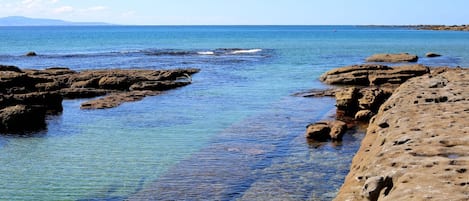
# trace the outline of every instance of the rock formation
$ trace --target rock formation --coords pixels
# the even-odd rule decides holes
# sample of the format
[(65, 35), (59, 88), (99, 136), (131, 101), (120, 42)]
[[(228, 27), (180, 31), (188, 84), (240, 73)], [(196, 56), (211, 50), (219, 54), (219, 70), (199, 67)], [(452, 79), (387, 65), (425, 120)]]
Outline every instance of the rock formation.
[(393, 67), (388, 66), (384, 65), (374, 64), (364, 64), (362, 65), (358, 65), (348, 66), (331, 70), (321, 75), (320, 80), (326, 84), (345, 85), (354, 85), (367, 86), (371, 85), (394, 84), (400, 84), (406, 81), (407, 79), (429, 73), (429, 68), (422, 65), (409, 65)]
[(25, 54), (27, 55), (24, 55), (30, 57), (37, 56), (37, 53), (32, 51)]
[(37, 129), (43, 127), (45, 114), (56, 114), (62, 112), (62, 101), (65, 97), (67, 99), (82, 98), (90, 98), (110, 94), (109, 97), (105, 97), (82, 104), (82, 109), (101, 109), (115, 107), (124, 102), (140, 100), (146, 96), (159, 94), (163, 91), (187, 85), (191, 83), (191, 75), (198, 72), (198, 69), (151, 70), (94, 70), (78, 72), (62, 67), (55, 67), (42, 70), (22, 70), (14, 66), (10, 66), (0, 65), (0, 123), (0, 132), (18, 132)]
[(335, 120), (337, 121), (326, 121), (314, 123), (307, 126), (306, 136), (308, 139), (312, 139), (318, 141), (326, 141), (330, 140), (335, 141), (342, 141), (342, 138), (344, 134), (347, 130), (347, 125), (345, 122), (339, 121)]
[(469, 172), (469, 76), (469, 69), (448, 70), (440, 74), (426, 75), (414, 78), (401, 85), (394, 93), (380, 108), (377, 114), (371, 121), (365, 137), (362, 142), (360, 149), (353, 160), (350, 172), (347, 177), (335, 200), (457, 200), (461, 201), (468, 200)]
[(431, 52), (429, 52), (425, 54), (425, 56), (430, 58), (435, 57), (440, 57), (441, 55), (437, 53)]
[(367, 62), (387, 62), (391, 63), (408, 62), (416, 62), (418, 61), (418, 57), (417, 55), (413, 55), (406, 53), (400, 53), (396, 54), (376, 54), (371, 56), (366, 59)]
[(469, 25), (454, 25), (450, 26), (442, 25), (419, 25), (415, 26), (411, 26), (419, 30), (428, 30), (445, 31), (469, 31)]

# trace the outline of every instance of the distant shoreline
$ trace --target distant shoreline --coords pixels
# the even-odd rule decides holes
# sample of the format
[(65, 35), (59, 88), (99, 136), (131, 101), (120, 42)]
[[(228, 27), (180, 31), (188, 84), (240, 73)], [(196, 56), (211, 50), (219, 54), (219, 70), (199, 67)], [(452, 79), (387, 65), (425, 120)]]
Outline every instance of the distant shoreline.
[(385, 27), (392, 28), (406, 28), (420, 30), (426, 30), (445, 31), (469, 31), (469, 25), (362, 25), (362, 27), (382, 27), (387, 28)]

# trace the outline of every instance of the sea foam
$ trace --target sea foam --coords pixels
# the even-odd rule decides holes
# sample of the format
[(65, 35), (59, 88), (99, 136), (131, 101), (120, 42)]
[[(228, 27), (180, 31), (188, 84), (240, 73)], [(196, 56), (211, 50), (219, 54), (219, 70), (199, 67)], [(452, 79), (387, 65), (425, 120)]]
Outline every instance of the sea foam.
[(245, 50), (236, 50), (231, 52), (231, 54), (239, 54), (252, 53), (256, 53), (262, 51), (262, 49), (247, 49)]
[(200, 51), (202, 52), (197, 52), (197, 54), (202, 55), (214, 55), (214, 52), (212, 51)]

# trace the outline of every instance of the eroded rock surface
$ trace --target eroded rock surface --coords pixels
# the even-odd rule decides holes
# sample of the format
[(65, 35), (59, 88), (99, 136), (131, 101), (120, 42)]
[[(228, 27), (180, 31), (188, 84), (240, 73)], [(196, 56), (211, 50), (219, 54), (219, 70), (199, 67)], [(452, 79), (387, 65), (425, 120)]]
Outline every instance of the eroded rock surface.
[(469, 69), (456, 69), (434, 75), (426, 75), (414, 78), (401, 85), (395, 92), (380, 108), (377, 115), (370, 122), (368, 130), (359, 150), (353, 160), (350, 171), (335, 200), (445, 200), (468, 201), (469, 195)]
[(345, 85), (354, 85), (367, 86), (372, 85), (395, 84), (400, 84), (411, 78), (429, 73), (430, 71), (428, 67), (421, 65), (409, 65), (392, 67), (384, 65), (376, 64), (364, 64), (358, 65), (348, 66), (331, 70), (321, 75), (320, 80), (326, 84)]

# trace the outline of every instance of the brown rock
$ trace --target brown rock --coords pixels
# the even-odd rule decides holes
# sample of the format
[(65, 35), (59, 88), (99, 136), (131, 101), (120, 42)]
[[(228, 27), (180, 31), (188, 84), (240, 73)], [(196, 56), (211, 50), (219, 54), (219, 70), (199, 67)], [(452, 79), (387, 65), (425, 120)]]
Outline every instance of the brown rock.
[(7, 94), (12, 93), (11, 88), (14, 88), (23, 87), (26, 89), (33, 89), (36, 83), (36, 80), (28, 76), (27, 74), (13, 71), (0, 71), (0, 92), (6, 93)]
[(404, 66), (392, 67), (382, 65), (374, 64), (367, 64), (361, 65), (348, 66), (332, 70), (325, 73), (321, 75), (320, 80), (328, 84), (355, 85), (367, 86), (372, 85), (395, 84), (400, 84), (404, 82), (408, 79), (412, 77), (420, 76), (426, 74), (430, 72), (429, 68), (422, 65), (408, 65)]
[(43, 129), (44, 129), (46, 124), (45, 119), (45, 112), (42, 108), (38, 108), (24, 105), (17, 105), (13, 106), (7, 107), (0, 110), (0, 132), (5, 133), (21, 133)]
[[(5, 108), (3, 120), (7, 123), (2, 127), (6, 131), (11, 131), (13, 127), (17, 126), (16, 122), (23, 120), (26, 122), (40, 119), (42, 116), (35, 111), (42, 111), (50, 113), (57, 113), (63, 111), (62, 104), (62, 98), (87, 98), (105, 95), (115, 91), (115, 93), (97, 100), (94, 100), (83, 104), (82, 108), (86, 109), (97, 108), (107, 108), (117, 106), (124, 102), (141, 100), (145, 96), (156, 95), (162, 91), (178, 87), (184, 86), (191, 83), (191, 75), (199, 71), (198, 69), (153, 70), (96, 70), (80, 72), (76, 72), (68, 68), (60, 67), (49, 68), (42, 70), (22, 70), (14, 66), (0, 66), (0, 109)], [(12, 108), (16, 105), (24, 105), (24, 107)], [(136, 91), (128, 92), (130, 86)], [(31, 116), (35, 114), (38, 118)], [(20, 110), (24, 112), (16, 112)]]
[(317, 122), (313, 124), (309, 124), (307, 127), (306, 134), (305, 133), (306, 138), (322, 142), (330, 140), (337, 141), (341, 141), (343, 136), (347, 129), (347, 124), (341, 121), (327, 121), (323, 122)]
[(191, 82), (184, 82), (166, 81), (142, 81), (144, 82), (139, 82), (132, 85), (129, 89), (132, 90), (145, 90), (162, 91), (176, 88), (188, 85)]
[(335, 200), (462, 200), (467, 200), (468, 196), (469, 174), (469, 153), (468, 127), (469, 123), (469, 69), (454, 69), (432, 76), (423, 76), (412, 78), (400, 86), (395, 92), (380, 108), (378, 114), (373, 117), (367, 130), (367, 134), (361, 143), (361, 147), (353, 159), (349, 173)]
[(81, 81), (77, 81), (71, 84), (71, 88), (99, 88), (99, 82), (101, 78), (97, 77), (99, 78), (92, 78), (88, 80)]
[(103, 96), (111, 92), (113, 92), (113, 90), (98, 89), (86, 88), (64, 88), (66, 89), (62, 89), (58, 92), (62, 95), (63, 98), (68, 99), (88, 98), (92, 98), (100, 96)]
[(129, 92), (124, 92), (111, 94), (99, 99), (88, 101), (84, 103), (81, 104), (81, 109), (104, 109), (116, 107), (120, 105), (125, 102), (129, 102), (138, 101), (142, 99), (147, 96), (151, 96), (159, 94), (161, 92), (153, 91), (133, 91)]
[(342, 141), (342, 138), (345, 133), (347, 130), (347, 125), (345, 122), (339, 121), (332, 121), (328, 123), (331, 129), (330, 134), (329, 134), (332, 140), (335, 141)]
[(370, 110), (362, 110), (358, 111), (355, 115), (355, 118), (356, 120), (367, 121), (371, 119), (374, 115), (374, 113)]
[(387, 195), (392, 188), (394, 184), (393, 185), (392, 177), (375, 176), (370, 178), (366, 180), (365, 185), (363, 186), (361, 194), (368, 200), (371, 201), (377, 201), (379, 197), (381, 194), (385, 196)]
[(409, 54), (407, 53), (399, 53), (397, 54), (376, 54), (371, 56), (366, 59), (367, 62), (387, 62), (391, 63), (408, 62), (417, 62), (418, 60), (418, 56)]
[(32, 106), (40, 108), (44, 108), (45, 111), (49, 111), (51, 113), (57, 113), (63, 111), (62, 102), (63, 98), (59, 93), (51, 92), (31, 92), (33, 93), (4, 95), (2, 98), (2, 104), (7, 106), (18, 105), (25, 105)]
[(391, 67), (375, 64), (363, 64), (365, 65), (360, 65), (348, 66), (331, 70), (327, 72), (320, 76), (320, 80), (328, 84), (356, 85), (366, 86), (370, 84), (368, 77), (369, 74), (373, 72), (381, 72), (386, 70), (391, 69)]
[(358, 88), (352, 87), (348, 87), (336, 92), (335, 96), (336, 98), (336, 106), (338, 110), (345, 111), (346, 115), (351, 116), (349, 115), (354, 115), (358, 108), (356, 107), (358, 106), (357, 102), (358, 92)]
[(129, 77), (125, 76), (107, 76), (101, 78), (98, 83), (99, 88), (106, 89), (126, 90), (129, 90), (129, 88), (132, 84), (132, 80)]
[(358, 97), (358, 106), (360, 110), (370, 110), (375, 113), (376, 113), (379, 108), (392, 94), (392, 90), (385, 90), (380, 88), (372, 87), (367, 87), (369, 88), (364, 88), (360, 89)]
[(311, 139), (318, 141), (326, 141), (331, 139), (330, 133), (331, 129), (328, 123), (326, 122), (316, 122), (318, 123), (311, 124), (307, 126), (306, 134), (306, 138)]

